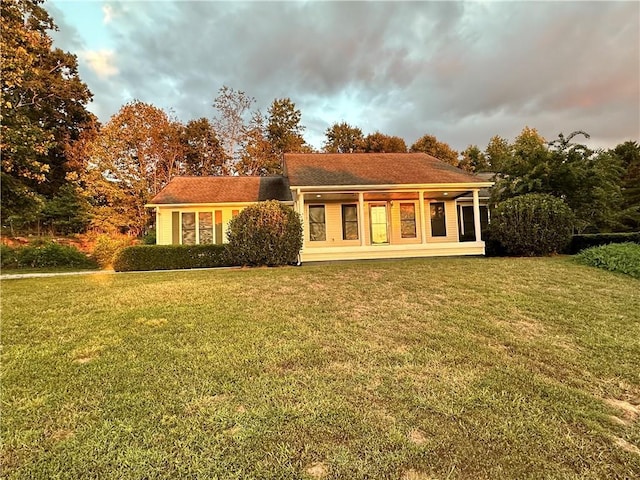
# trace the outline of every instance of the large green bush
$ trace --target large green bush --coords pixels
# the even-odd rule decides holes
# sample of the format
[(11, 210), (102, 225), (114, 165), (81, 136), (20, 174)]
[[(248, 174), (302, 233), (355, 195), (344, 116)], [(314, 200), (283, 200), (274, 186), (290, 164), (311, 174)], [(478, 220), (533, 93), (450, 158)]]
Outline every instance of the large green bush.
[(629, 243), (611, 244), (588, 248), (579, 253), (576, 257), (579, 262), (592, 266), (629, 275), (636, 278), (640, 279), (640, 244), (628, 242)]
[(65, 267), (85, 269), (88, 268), (97, 268), (97, 264), (83, 253), (77, 249), (71, 246), (61, 245), (54, 242), (48, 242), (38, 241), (33, 244), (12, 248), (3, 245), (2, 254), (2, 268), (36, 268)]
[(500, 203), (492, 214), (490, 228), (491, 238), (499, 242), (509, 255), (535, 256), (544, 255), (560, 252), (567, 246), (571, 239), (574, 217), (570, 208), (559, 198), (545, 194), (527, 194), (506, 200)]
[(628, 232), (626, 233), (608, 233), (586, 234), (573, 235), (570, 245), (567, 249), (567, 253), (576, 254), (584, 249), (596, 246), (619, 243), (625, 243), (630, 242), (640, 244), (640, 232)]
[(229, 224), (228, 237), (229, 242), (228, 247), (231, 260), (240, 265), (266, 265), (271, 266), (293, 264), (298, 261), (299, 252), (302, 246), (302, 223), (299, 215), (292, 209), (276, 201), (268, 201), (252, 205), (241, 211)]
[(225, 246), (221, 245), (138, 245), (125, 248), (116, 253), (113, 263), (115, 271), (139, 271), (219, 267), (230, 265), (226, 252)]

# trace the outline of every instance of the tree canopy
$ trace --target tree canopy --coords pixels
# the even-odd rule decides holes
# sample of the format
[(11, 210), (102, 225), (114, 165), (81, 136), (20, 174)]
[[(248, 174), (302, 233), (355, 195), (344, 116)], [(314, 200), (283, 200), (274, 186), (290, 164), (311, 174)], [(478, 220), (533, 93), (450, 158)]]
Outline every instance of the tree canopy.
[(428, 154), (454, 166), (459, 166), (458, 152), (452, 149), (447, 143), (441, 142), (433, 135), (426, 134), (420, 138), (411, 146), (410, 151), (413, 152), (420, 152)]
[(2, 150), (1, 175), (2, 192), (1, 201), (3, 222), (26, 222), (38, 220), (47, 201), (52, 199), (66, 182), (66, 175), (70, 171), (65, 152), (80, 136), (84, 130), (93, 128), (96, 121), (94, 116), (85, 109), (91, 98), (91, 93), (85, 84), (79, 79), (76, 56), (53, 47), (48, 31), (58, 29), (39, 0), (2, 0), (1, 7), (2, 49), (1, 97), (0, 101), (2, 138), (0, 146)]
[(355, 153), (364, 151), (364, 139), (363, 134), (360, 128), (352, 126), (345, 122), (334, 123), (334, 124), (326, 130), (325, 134), (326, 138), (323, 149), (327, 153)]

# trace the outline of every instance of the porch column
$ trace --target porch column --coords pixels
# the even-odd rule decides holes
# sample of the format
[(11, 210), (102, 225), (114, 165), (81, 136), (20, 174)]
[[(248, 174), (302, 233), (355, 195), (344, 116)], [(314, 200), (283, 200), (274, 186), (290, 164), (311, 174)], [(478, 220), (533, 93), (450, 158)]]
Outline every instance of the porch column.
[(365, 240), (364, 236), (365, 231), (364, 226), (364, 193), (359, 191), (358, 198), (358, 218), (359, 220), (358, 224), (359, 232), (360, 246), (363, 246)]
[(481, 224), (480, 220), (479, 197), (479, 193), (477, 189), (473, 189), (473, 203), (474, 221), (474, 225), (475, 235), (476, 241), (481, 241)]
[(304, 217), (304, 194), (299, 191), (301, 190), (297, 190), (297, 195), (296, 204), (298, 212), (300, 215), (302, 223), (303, 244), (304, 246), (306, 236), (305, 238), (306, 223)]
[(425, 219), (424, 196), (424, 191), (420, 190), (419, 193), (419, 211), (420, 219), (421, 239), (421, 243), (424, 244), (426, 243), (426, 226)]

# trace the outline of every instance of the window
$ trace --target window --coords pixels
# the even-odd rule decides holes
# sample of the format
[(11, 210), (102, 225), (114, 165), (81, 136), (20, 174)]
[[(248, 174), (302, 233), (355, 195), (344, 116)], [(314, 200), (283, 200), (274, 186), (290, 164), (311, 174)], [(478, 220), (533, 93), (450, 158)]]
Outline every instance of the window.
[(196, 221), (195, 212), (182, 212), (182, 244), (187, 245), (194, 245), (196, 242)]
[(431, 233), (433, 237), (446, 236), (446, 225), (445, 210), (445, 206), (444, 202), (430, 203), (431, 225)]
[(309, 233), (311, 241), (326, 241), (325, 205), (309, 205)]
[(401, 202), (400, 207), (401, 229), (401, 238), (416, 238), (415, 204), (411, 203), (403, 204)]
[(215, 238), (216, 244), (222, 244), (223, 242), (223, 232), (222, 215), (222, 211), (220, 210), (216, 210), (215, 213)]
[(211, 212), (199, 212), (199, 244), (213, 244), (213, 216)]
[(358, 232), (358, 222), (357, 205), (353, 204), (342, 204), (342, 222), (343, 240), (358, 240), (359, 237)]

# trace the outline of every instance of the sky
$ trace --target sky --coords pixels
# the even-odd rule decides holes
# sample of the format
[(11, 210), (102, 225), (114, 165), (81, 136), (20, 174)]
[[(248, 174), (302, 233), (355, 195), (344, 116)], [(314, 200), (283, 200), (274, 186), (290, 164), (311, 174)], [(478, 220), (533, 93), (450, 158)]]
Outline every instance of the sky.
[(452, 2), (336, 2), (329, 1), (239, 2), (158, 0), (147, 1), (47, 0), (44, 5), (60, 29), (52, 34), (55, 46), (78, 56), (80, 77), (95, 95), (89, 108), (104, 124), (126, 103), (135, 99), (160, 107), (183, 121), (217, 115), (211, 104), (223, 84), (257, 99), (253, 107), (265, 113), (274, 99), (289, 97), (301, 112), (306, 142), (321, 149), (328, 126), (344, 121), (361, 129), (365, 135), (376, 131), (404, 138), (408, 146), (427, 133), (461, 151), (472, 143), (484, 148), (494, 134), (512, 141), (526, 125), (537, 129), (548, 141), (580, 129), (592, 135), (585, 143), (594, 148), (609, 148), (627, 140), (640, 141), (640, 2)]

